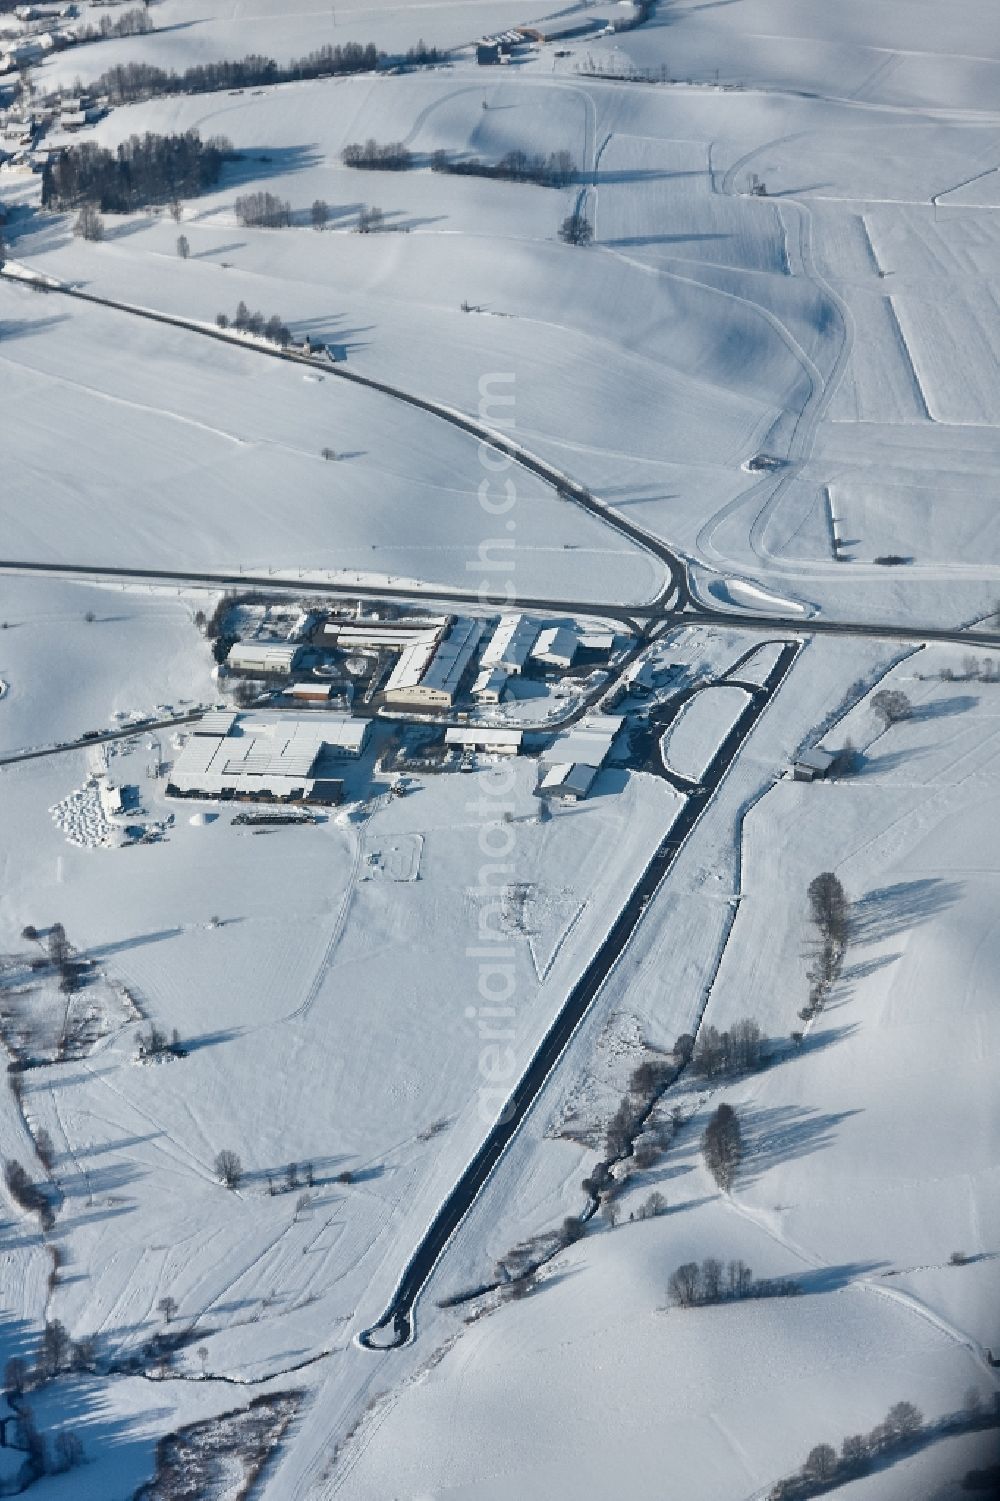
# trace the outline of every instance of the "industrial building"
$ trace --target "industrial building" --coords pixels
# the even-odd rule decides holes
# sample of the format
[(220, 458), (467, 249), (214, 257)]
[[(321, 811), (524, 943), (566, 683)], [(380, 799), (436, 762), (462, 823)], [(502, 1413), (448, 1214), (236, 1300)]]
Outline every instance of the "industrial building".
[(323, 627), (324, 644), (349, 652), (380, 651), (403, 651), (414, 645), (437, 641), (450, 622), (447, 616), (419, 616), (388, 621), (375, 618), (349, 621), (330, 620)]
[(457, 617), (446, 634), (437, 639), (417, 641), (402, 652), (384, 689), (385, 703), (402, 707), (427, 708), (451, 708), (481, 638), (482, 626), (469, 617)]
[(597, 767), (579, 763), (556, 763), (546, 769), (537, 788), (537, 795), (544, 798), (566, 801), (579, 801), (586, 797), (597, 774)]
[(610, 752), (614, 739), (624, 722), (621, 716), (595, 714), (586, 716), (574, 727), (557, 736), (550, 747), (541, 756), (540, 779), (535, 793), (542, 798), (577, 801), (587, 796), (598, 771)]
[(564, 626), (557, 626), (541, 631), (531, 653), (533, 659), (548, 665), (566, 668), (571, 667), (578, 645), (578, 638), (575, 632)]
[(477, 726), (466, 728), (449, 728), (445, 735), (446, 746), (458, 747), (466, 751), (475, 751), (491, 754), (512, 756), (518, 754), (522, 743), (522, 734), (520, 730), (494, 728), (487, 726)]
[(490, 640), (483, 651), (480, 660), (482, 668), (502, 668), (509, 674), (520, 674), (528, 661), (539, 632), (539, 624), (524, 615), (515, 613), (502, 616)]
[(242, 674), (289, 675), (301, 661), (305, 649), (302, 644), (268, 640), (249, 640), (235, 642), (226, 659), (226, 665), (231, 671)]
[(475, 680), (471, 690), (472, 697), (480, 702), (497, 704), (502, 700), (509, 676), (505, 669), (498, 667), (482, 668)]
[(328, 705), (336, 692), (341, 691), (334, 683), (329, 681), (314, 680), (295, 683), (283, 690), (282, 697), (301, 704)]
[(610, 752), (613, 741), (624, 722), (622, 716), (593, 714), (583, 717), (577, 725), (557, 736), (552, 744), (542, 755), (542, 761), (546, 764), (580, 763), (600, 768)]
[(343, 783), (324, 774), (324, 765), (330, 758), (359, 757), (371, 731), (371, 723), (342, 716), (255, 718), (221, 714), (206, 716), (206, 720), (215, 720), (213, 733), (203, 720), (176, 758), (166, 789), (168, 795), (228, 800), (334, 803), (340, 800)]

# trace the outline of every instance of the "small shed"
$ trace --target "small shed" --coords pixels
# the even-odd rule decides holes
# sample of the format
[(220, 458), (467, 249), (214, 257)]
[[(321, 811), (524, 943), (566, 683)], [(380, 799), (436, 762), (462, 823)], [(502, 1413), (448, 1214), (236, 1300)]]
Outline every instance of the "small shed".
[(833, 766), (836, 758), (834, 754), (819, 747), (814, 747), (801, 752), (795, 759), (792, 766), (793, 779), (799, 781), (813, 781), (825, 778)]

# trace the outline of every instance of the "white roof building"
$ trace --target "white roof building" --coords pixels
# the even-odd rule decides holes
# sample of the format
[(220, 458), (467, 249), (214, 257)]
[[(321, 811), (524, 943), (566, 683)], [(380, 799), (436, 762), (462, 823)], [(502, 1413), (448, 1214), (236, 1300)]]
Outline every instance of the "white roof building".
[(572, 663), (578, 644), (578, 636), (565, 625), (544, 629), (539, 636), (531, 654), (534, 659), (554, 666), (569, 667)]
[(193, 725), (191, 733), (196, 736), (210, 736), (223, 737), (231, 733), (238, 717), (235, 711), (215, 709), (207, 712)]
[(483, 668), (503, 667), (509, 673), (516, 674), (522, 671), (532, 652), (532, 648), (539, 633), (539, 625), (522, 614), (502, 615), (491, 639), (485, 648), (480, 659)]
[(558, 736), (550, 747), (542, 755), (541, 760), (548, 765), (563, 763), (582, 763), (596, 768), (601, 766), (609, 754), (614, 739), (623, 724), (623, 717), (612, 715), (591, 715), (583, 718), (577, 725)]
[(519, 730), (492, 728), (486, 725), (466, 728), (450, 728), (446, 731), (445, 740), (446, 745), (498, 754), (515, 755), (520, 751), (523, 733)]
[(437, 641), (420, 641), (403, 651), (384, 689), (385, 701), (397, 704), (434, 707), (450, 707), (481, 638), (482, 628), (478, 621), (465, 617), (458, 617), (447, 634)]
[(340, 784), (320, 775), (317, 767), (323, 754), (358, 755), (371, 729), (370, 722), (331, 716), (302, 718), (236, 719), (222, 734), (192, 733), (173, 764), (167, 790), (174, 795), (259, 800), (336, 801)]
[(538, 786), (537, 792), (540, 796), (571, 801), (577, 801), (586, 797), (597, 774), (597, 768), (588, 764), (564, 762), (553, 765), (547, 769)]
[(484, 702), (499, 703), (503, 696), (510, 674), (502, 667), (493, 668), (483, 668), (478, 675), (471, 690), (473, 697)]
[(323, 635), (332, 639), (343, 650), (404, 650), (414, 645), (436, 642), (448, 624), (448, 616), (420, 617), (384, 621), (375, 619), (354, 621), (330, 621), (324, 626)]
[(266, 640), (249, 640), (235, 642), (226, 659), (227, 665), (233, 671), (246, 673), (289, 674), (301, 659), (304, 649), (301, 644)]

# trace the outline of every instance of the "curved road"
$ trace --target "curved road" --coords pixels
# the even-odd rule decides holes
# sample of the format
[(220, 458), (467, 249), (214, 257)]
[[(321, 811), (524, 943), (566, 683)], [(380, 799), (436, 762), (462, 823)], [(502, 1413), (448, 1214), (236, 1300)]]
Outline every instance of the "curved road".
[(222, 344), (270, 358), (307, 367), (366, 388), (424, 412), (475, 438), (552, 487), (562, 499), (573, 503), (657, 559), (670, 575), (654, 602), (660, 604), (674, 595), (676, 604), (683, 605), (688, 599), (686, 566), (662, 541), (603, 505), (589, 489), (485, 423), (451, 407), (349, 369), (325, 358), (248, 342), (198, 322), (92, 294), (65, 284), (16, 276), (0, 265), (0, 278), (52, 295), (63, 296), (182, 330)]

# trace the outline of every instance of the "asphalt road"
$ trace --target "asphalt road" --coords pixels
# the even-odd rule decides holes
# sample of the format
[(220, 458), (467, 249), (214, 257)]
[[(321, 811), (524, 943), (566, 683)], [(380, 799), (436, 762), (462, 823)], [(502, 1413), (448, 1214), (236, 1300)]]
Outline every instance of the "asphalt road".
[(147, 721), (124, 728), (100, 732), (50, 746), (0, 755), (0, 766), (15, 764), (131, 738), (138, 735), (176, 727), (199, 720), (206, 711), (199, 709), (183, 716)]
[(0, 559), (0, 573), (49, 575), (83, 581), (151, 582), (182, 587), (255, 591), (302, 596), (419, 602), (426, 606), (440, 604), (498, 610), (514, 608), (556, 615), (576, 615), (618, 619), (638, 632), (642, 625), (713, 625), (771, 634), (858, 636), (912, 643), (930, 641), (1000, 648), (1000, 629), (949, 627), (918, 623), (898, 625), (874, 621), (816, 619), (724, 610), (711, 610), (688, 598), (684, 606), (660, 604), (624, 606), (588, 600), (530, 596), (499, 600), (481, 599), (477, 592), (432, 586), (421, 588), (348, 584), (307, 579), (282, 579), (267, 575), (139, 568), (98, 564), (86, 565)]
[(413, 1336), (413, 1306), (444, 1250), (518, 1130), (610, 972), (628, 944), (647, 907), (754, 726), (781, 685), (798, 652), (798, 642), (787, 643), (761, 692), (750, 701), (705, 774), (698, 794), (689, 797), (636, 884), (606, 937), (597, 949), (515, 1087), (500, 1118), (447, 1197), (404, 1270), (390, 1304), (379, 1321), (358, 1335), (360, 1345), (373, 1350), (398, 1348)]

